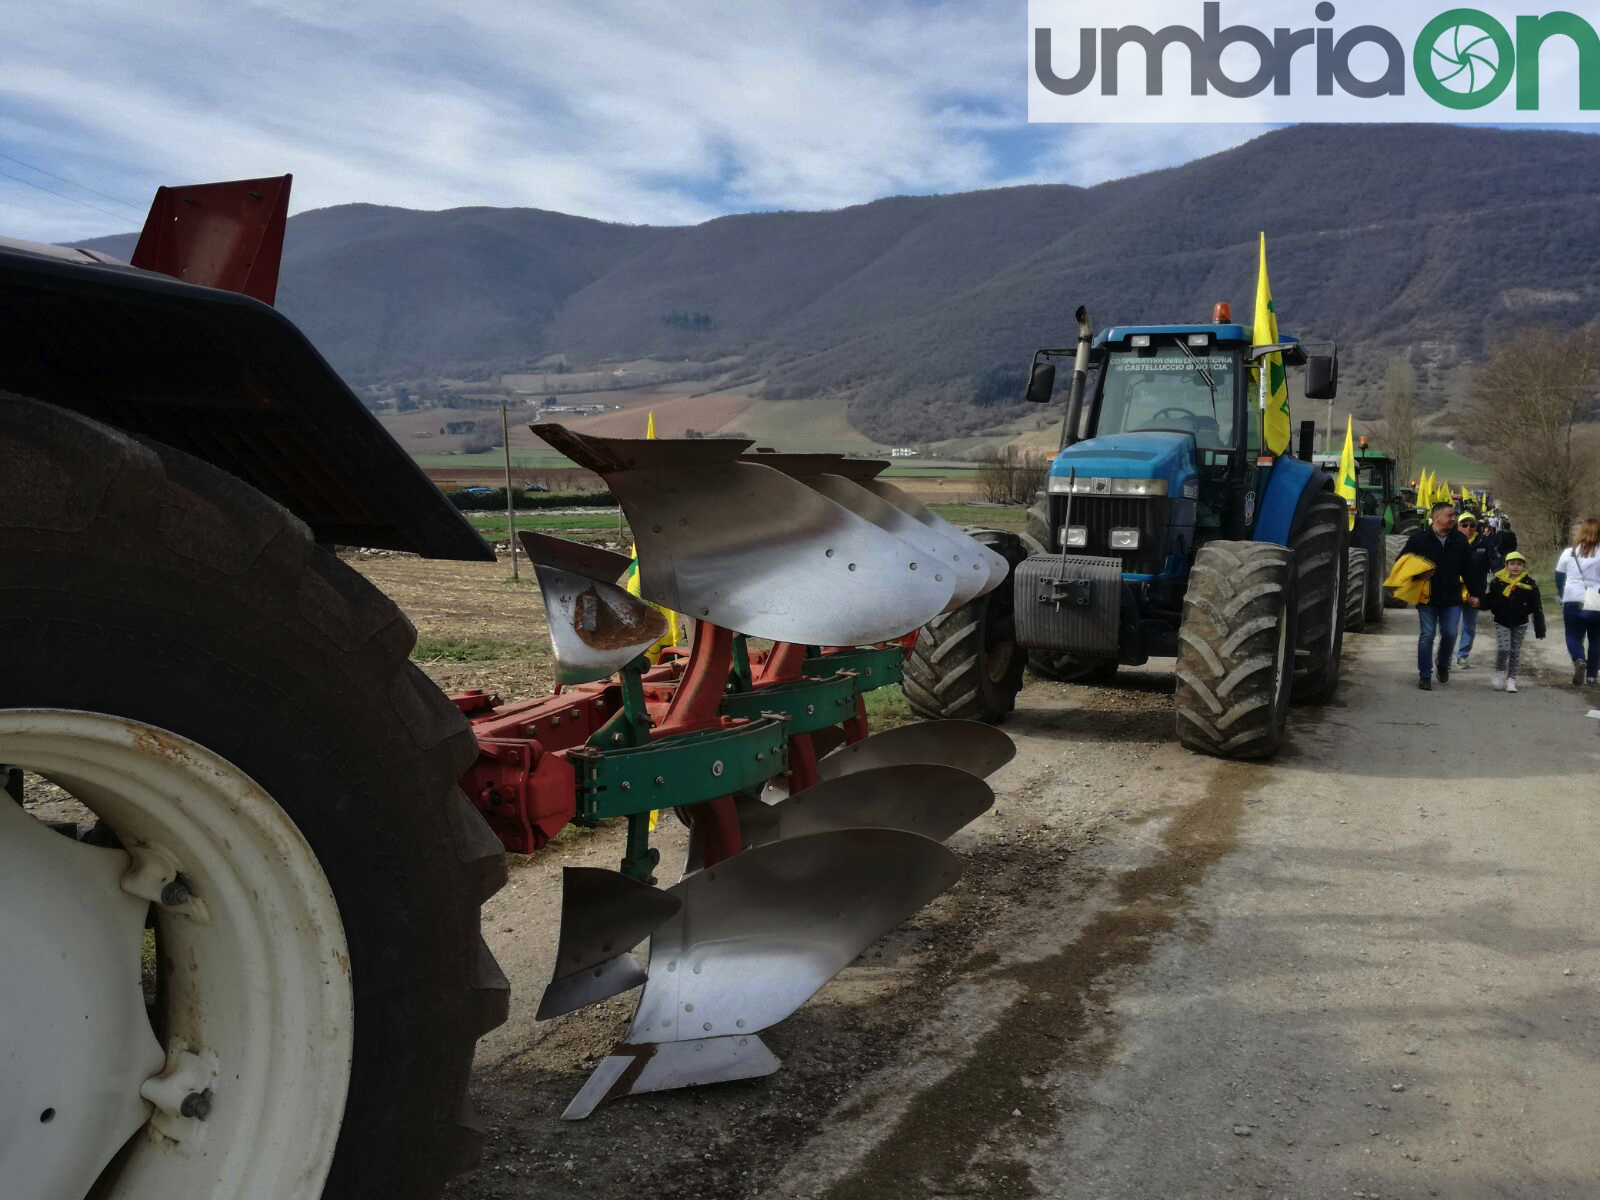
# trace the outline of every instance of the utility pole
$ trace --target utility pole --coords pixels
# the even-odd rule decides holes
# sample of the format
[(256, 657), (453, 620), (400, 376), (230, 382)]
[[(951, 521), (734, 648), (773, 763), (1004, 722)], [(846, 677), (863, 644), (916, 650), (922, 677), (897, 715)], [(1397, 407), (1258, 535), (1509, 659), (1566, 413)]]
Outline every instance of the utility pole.
[(1324, 445), (1324, 454), (1331, 454), (1333, 443), (1333, 407), (1334, 401), (1331, 397), (1327, 403), (1326, 431)]
[(517, 536), (514, 513), (514, 493), (512, 489), (511, 452), (509, 441), (508, 413), (506, 404), (502, 403), (501, 410), (508, 526), (508, 540), (510, 547), (513, 582), (519, 580)]

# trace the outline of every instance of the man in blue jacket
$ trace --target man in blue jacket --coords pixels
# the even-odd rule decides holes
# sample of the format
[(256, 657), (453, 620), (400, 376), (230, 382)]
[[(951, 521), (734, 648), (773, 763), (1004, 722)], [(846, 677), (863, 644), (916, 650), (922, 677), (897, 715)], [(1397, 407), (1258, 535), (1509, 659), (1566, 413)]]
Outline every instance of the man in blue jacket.
[(1454, 504), (1442, 501), (1431, 506), (1430, 525), (1411, 534), (1401, 553), (1420, 555), (1434, 564), (1428, 601), (1418, 606), (1420, 627), (1418, 649), (1419, 689), (1431, 690), (1435, 662), (1434, 645), (1437, 638), (1437, 672), (1440, 683), (1447, 683), (1461, 621), (1464, 590), (1467, 597), (1464, 602), (1471, 610), (1478, 610), (1484, 586), (1471, 545), (1457, 528)]

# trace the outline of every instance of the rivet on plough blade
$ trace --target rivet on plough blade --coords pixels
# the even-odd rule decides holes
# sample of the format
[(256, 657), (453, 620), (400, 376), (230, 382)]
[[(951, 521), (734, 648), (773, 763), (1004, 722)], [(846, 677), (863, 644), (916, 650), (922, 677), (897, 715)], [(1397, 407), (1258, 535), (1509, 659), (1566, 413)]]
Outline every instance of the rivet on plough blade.
[(954, 592), (954, 581), (935, 569), (926, 552), (782, 473), (737, 457), (751, 443), (740, 440), (633, 440), (589, 437), (550, 423), (530, 427), (549, 445), (603, 476), (621, 504), (636, 538), (642, 594), (656, 604), (748, 635), (808, 645), (864, 646), (897, 638), (943, 611)]
[[(1000, 582), (1000, 577), (991, 581), (991, 571), (982, 546), (967, 535), (951, 527), (952, 536), (925, 524), (838, 471), (845, 469), (843, 455), (811, 454), (785, 454), (766, 452), (743, 456), (745, 460), (777, 469), (921, 550), (949, 571), (955, 590), (944, 611), (953, 611)], [(873, 462), (868, 465), (880, 469), (888, 464)], [(858, 462), (852, 467), (859, 471), (863, 464)]]
[(822, 782), (770, 806), (745, 795), (738, 799), (739, 828), (746, 846), (757, 846), (794, 837), (851, 828), (889, 828), (915, 833), (942, 842), (992, 807), (995, 793), (984, 780), (957, 767), (926, 764), (874, 767)]
[(599, 1066), (562, 1116), (581, 1120), (602, 1101), (631, 1094), (770, 1073), (779, 1063), (753, 1035), (788, 1016), (877, 939), (954, 884), (961, 874), (957, 856), (927, 837), (892, 829), (852, 829), (784, 840), (743, 852), (686, 878), (667, 892), (680, 898), (683, 906), (652, 937), (649, 977), (629, 1034)]
[(930, 763), (956, 767), (980, 778), (986, 778), (1015, 757), (1016, 747), (1007, 735), (991, 726), (976, 721), (943, 720), (916, 723), (874, 734), (858, 742), (842, 746), (818, 761), (819, 782), (882, 766)]
[(647, 976), (627, 953), (681, 909), (680, 898), (607, 869), (566, 867), (563, 873), (562, 912), (555, 970), (535, 1016), (541, 1021), (603, 1000), (646, 982)]
[(632, 560), (612, 552), (529, 531), (522, 531), (519, 537), (539, 579), (559, 681), (566, 686), (601, 679), (611, 675), (654, 644), (667, 630), (667, 620), (659, 611), (615, 584)]

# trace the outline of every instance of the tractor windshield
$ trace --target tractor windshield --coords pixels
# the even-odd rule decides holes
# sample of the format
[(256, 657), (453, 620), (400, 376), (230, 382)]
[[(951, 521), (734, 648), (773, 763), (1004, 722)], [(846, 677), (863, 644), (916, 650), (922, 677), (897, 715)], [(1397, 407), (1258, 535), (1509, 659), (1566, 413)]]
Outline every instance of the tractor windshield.
[(1148, 348), (1112, 349), (1107, 357), (1097, 427), (1098, 435), (1150, 431), (1193, 433), (1200, 448), (1231, 449), (1234, 445), (1234, 400), (1238, 366), (1237, 353), (1205, 346), (1188, 347), (1169, 337)]

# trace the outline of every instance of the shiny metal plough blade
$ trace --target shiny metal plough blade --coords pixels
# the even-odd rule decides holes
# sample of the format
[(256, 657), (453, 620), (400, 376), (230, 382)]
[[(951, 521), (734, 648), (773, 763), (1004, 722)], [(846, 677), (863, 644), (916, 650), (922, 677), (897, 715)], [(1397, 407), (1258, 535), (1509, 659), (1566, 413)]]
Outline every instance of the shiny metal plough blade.
[(737, 459), (749, 443), (738, 440), (631, 440), (587, 437), (553, 424), (531, 427), (546, 443), (604, 477), (622, 506), (636, 537), (642, 595), (663, 607), (753, 636), (811, 645), (865, 645), (889, 640), (917, 628), (945, 609), (955, 584), (926, 552), (800, 482), (766, 466)]
[(932, 763), (957, 768), (984, 779), (1015, 757), (1016, 749), (1011, 739), (995, 727), (978, 722), (959, 720), (924, 721), (873, 734), (861, 741), (841, 747), (818, 760), (819, 782), (885, 766)]
[[(652, 938), (648, 981), (630, 1030), (564, 1115), (577, 1119), (603, 1100), (633, 1093), (655, 1057), (663, 1057), (653, 1088), (713, 1082), (766, 1073), (776, 1064), (752, 1035), (788, 1016), (871, 944), (957, 881), (961, 869), (956, 855), (929, 838), (895, 829), (852, 829), (783, 840), (743, 852), (686, 878), (667, 892), (682, 899), (682, 907)], [(697, 1069), (681, 1075), (685, 1061)]]
[(614, 583), (631, 564), (626, 556), (530, 531), (521, 531), (520, 540), (535, 569), (546, 611), (548, 629), (560, 683), (568, 685), (606, 678), (653, 645), (667, 630), (667, 620), (659, 611)]
[[(917, 548), (943, 565), (953, 583), (953, 594), (944, 611), (953, 611), (990, 588), (991, 569), (981, 545), (951, 526), (954, 537), (920, 521), (839, 471), (847, 469), (843, 455), (758, 453), (744, 456), (744, 461), (756, 462), (779, 470)], [(881, 469), (882, 464), (874, 462), (869, 465)]]
[(741, 1035), (635, 1046), (621, 1043), (602, 1061), (563, 1112), (562, 1120), (582, 1120), (604, 1101), (622, 1096), (765, 1076), (778, 1070), (781, 1062), (757, 1035)]
[[(983, 557), (988, 569), (988, 578), (984, 591), (991, 590), (1005, 581), (1011, 566), (1004, 557), (940, 517), (919, 501), (891, 483), (874, 477), (856, 479), (860, 485), (919, 522), (951, 539), (957, 539)], [(846, 460), (845, 469), (850, 470), (854, 460)]]
[(871, 768), (830, 779), (771, 805), (747, 796), (737, 797), (740, 833), (747, 848), (785, 839), (848, 828), (888, 828), (911, 832), (941, 842), (991, 808), (995, 793), (984, 780), (957, 767), (922, 763)]
[(646, 982), (647, 975), (629, 956), (628, 952), (681, 910), (681, 898), (607, 869), (568, 867), (563, 872), (562, 914), (555, 969), (535, 1017), (541, 1021), (592, 1004)]

